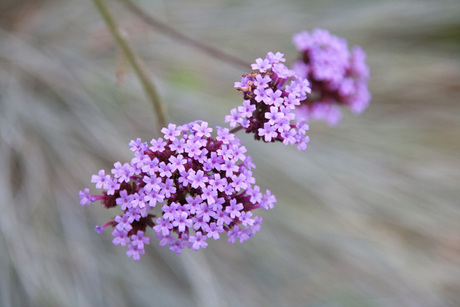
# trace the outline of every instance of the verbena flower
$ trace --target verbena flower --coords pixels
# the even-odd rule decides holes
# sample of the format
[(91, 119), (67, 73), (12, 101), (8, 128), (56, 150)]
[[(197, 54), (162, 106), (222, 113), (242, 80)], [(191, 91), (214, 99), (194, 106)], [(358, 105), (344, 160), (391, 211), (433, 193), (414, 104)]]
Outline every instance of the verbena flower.
[(80, 192), (81, 204), (86, 205), (99, 199), (106, 208), (118, 207), (121, 211), (113, 220), (101, 226), (96, 226), (96, 231), (100, 232), (109, 225), (113, 227), (114, 244), (128, 247), (127, 255), (137, 261), (145, 252), (145, 244), (149, 244), (149, 239), (146, 235), (146, 230), (151, 227), (159, 239), (160, 246), (169, 245), (169, 249), (179, 254), (186, 247), (196, 250), (206, 247), (208, 238), (219, 239), (221, 233), (226, 232), (230, 242), (234, 243), (238, 238), (241, 243), (261, 229), (262, 217), (253, 216), (252, 210), (259, 208), (272, 209), (276, 199), (268, 190), (264, 195), (256, 184), (251, 170), (255, 167), (241, 142), (226, 128), (216, 127), (217, 136), (211, 136), (212, 130), (205, 121), (197, 121), (181, 126), (171, 124), (162, 130), (164, 138), (154, 139), (148, 144), (139, 139), (129, 142), (135, 157), (128, 163), (116, 162), (111, 172), (113, 176), (107, 175), (103, 169), (91, 178), (97, 189), (106, 190), (100, 195), (89, 195), (89, 189)]
[(281, 52), (274, 54), (270, 51), (265, 59), (259, 58), (251, 65), (253, 71), (249, 74), (244, 74), (239, 82), (235, 82), (235, 88), (243, 92), (243, 105), (231, 110), (230, 115), (225, 116), (225, 122), (229, 123), (231, 127), (241, 126), (248, 133), (253, 133), (255, 139), (270, 142), (280, 141), (287, 145), (297, 145), (298, 150), (305, 150), (309, 139), (306, 133), (308, 126), (304, 121), (295, 122), (295, 108), (299, 105), (301, 100), (305, 100), (310, 91), (309, 82), (305, 79), (299, 78), (295, 72), (287, 68), (282, 62), (286, 62)]
[(306, 119), (325, 120), (331, 125), (337, 124), (341, 119), (340, 105), (346, 105), (354, 114), (359, 114), (368, 106), (371, 96), (368, 90), (369, 69), (365, 62), (365, 52), (358, 46), (354, 46), (350, 53), (346, 40), (331, 34), (326, 30), (320, 29), (314, 29), (311, 34), (306, 31), (293, 35), (293, 43), (301, 53), (301, 58), (293, 64), (293, 70), (301, 77), (306, 78), (310, 81), (312, 92), (307, 98), (302, 100), (301, 105), (297, 110), (297, 115)]

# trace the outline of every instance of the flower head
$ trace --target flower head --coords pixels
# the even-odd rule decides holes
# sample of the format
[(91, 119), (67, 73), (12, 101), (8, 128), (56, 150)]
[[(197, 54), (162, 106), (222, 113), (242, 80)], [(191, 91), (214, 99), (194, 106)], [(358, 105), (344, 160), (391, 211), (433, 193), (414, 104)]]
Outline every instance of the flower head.
[(151, 148), (139, 139), (129, 142), (135, 156), (129, 164), (114, 163), (113, 178), (102, 170), (92, 178), (97, 187), (105, 189), (102, 195), (96, 196), (89, 195), (89, 189), (80, 192), (81, 204), (85, 205), (99, 199), (106, 208), (119, 207), (122, 213), (115, 216), (114, 220), (95, 228), (99, 233), (107, 226), (113, 226), (114, 245), (128, 246), (127, 255), (137, 261), (145, 251), (145, 245), (151, 243), (145, 233), (151, 227), (160, 241), (160, 246), (168, 245), (172, 251), (179, 253), (186, 247), (195, 250), (206, 247), (208, 238), (218, 239), (223, 232), (228, 232), (230, 243), (239, 238), (241, 242), (249, 238), (260, 229), (261, 218), (253, 215), (252, 210), (259, 208), (267, 209), (273, 207), (274, 198), (268, 190), (264, 196), (257, 185), (251, 171), (254, 166), (250, 157), (245, 154), (246, 150), (240, 141), (226, 128), (216, 127), (217, 137), (211, 135), (213, 129), (208, 127), (208, 122), (197, 121), (181, 126), (170, 125), (162, 130), (164, 138), (151, 140)]
[(241, 81), (235, 83), (235, 87), (243, 93), (244, 100), (243, 105), (231, 110), (230, 115), (225, 116), (225, 121), (229, 123), (231, 127), (242, 126), (247, 133), (254, 133), (255, 140), (262, 140), (265, 142), (273, 142), (278, 141), (286, 144), (296, 144), (299, 150), (304, 150), (308, 141), (305, 130), (301, 133), (294, 121), (295, 117), (294, 108), (300, 104), (301, 99), (306, 99), (307, 95), (310, 91), (309, 82), (305, 79), (299, 78), (295, 72), (289, 69), (283, 63), (285, 60), (282, 53), (278, 52), (276, 54), (269, 52), (265, 59), (258, 58), (255, 63), (251, 65), (253, 72), (242, 76)]
[(293, 43), (301, 53), (301, 59), (294, 63), (293, 69), (300, 77), (309, 79), (311, 85), (312, 93), (306, 99), (302, 99), (301, 105), (297, 110), (297, 116), (304, 119), (325, 120), (331, 125), (337, 124), (341, 118), (340, 105), (345, 105), (356, 114), (360, 114), (367, 106), (371, 98), (368, 88), (369, 69), (365, 62), (365, 53), (359, 46), (355, 46), (350, 53), (346, 40), (331, 34), (326, 30), (320, 29), (314, 29), (311, 34), (306, 31), (293, 35)]

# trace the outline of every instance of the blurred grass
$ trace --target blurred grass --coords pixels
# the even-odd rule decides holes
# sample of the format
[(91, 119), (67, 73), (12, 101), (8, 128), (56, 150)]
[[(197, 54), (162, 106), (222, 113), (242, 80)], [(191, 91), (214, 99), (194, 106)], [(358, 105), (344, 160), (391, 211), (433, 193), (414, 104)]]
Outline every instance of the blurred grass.
[[(281, 1), (183, 1), (165, 2), (137, 1), (145, 10), (182, 32), (250, 61), (270, 51), (282, 50), (291, 61), (297, 56), (289, 38), (296, 32), (322, 26), (347, 39), (351, 45), (360, 44), (367, 53), (372, 76), (370, 85), (373, 99), (369, 108), (359, 118), (346, 113), (341, 125), (333, 129), (319, 122), (311, 125), (309, 149), (303, 154), (276, 144), (254, 143), (249, 136), (241, 135), (257, 166), (255, 173), (259, 186), (273, 190), (278, 200), (275, 210), (263, 213), (264, 224), (260, 233), (243, 244), (230, 245), (223, 240), (211, 242), (207, 250), (176, 255), (152, 242), (141, 262), (134, 263), (124, 255), (123, 248), (112, 246), (109, 232), (98, 236), (92, 229), (115, 214), (96, 205), (91, 208), (80, 208), (77, 191), (90, 185), (90, 175), (102, 168), (109, 169), (115, 161), (130, 160), (128, 141), (139, 136), (148, 141), (154, 136), (155, 116), (133, 73), (126, 66), (123, 82), (117, 87), (118, 51), (91, 2), (6, 0), (0, 3), (0, 265), (0, 306), (425, 306), (460, 306), (460, 213), (459, 206), (460, 158), (460, 102), (460, 4), (456, 1)], [(225, 114), (240, 103), (241, 96), (231, 87), (244, 71), (211, 58), (153, 31), (115, 1), (108, 1), (133, 45), (146, 64), (168, 109), (171, 121), (180, 124), (200, 118), (221, 126)]]

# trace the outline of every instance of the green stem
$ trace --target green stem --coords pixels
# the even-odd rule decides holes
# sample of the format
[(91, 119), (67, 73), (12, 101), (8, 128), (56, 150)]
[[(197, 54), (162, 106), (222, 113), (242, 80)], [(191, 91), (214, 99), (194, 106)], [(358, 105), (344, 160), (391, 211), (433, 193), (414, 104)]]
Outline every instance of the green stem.
[(104, 1), (105, 0), (92, 0), (95, 5), (98, 9), (112, 35), (115, 39), (123, 54), (130, 64), (141, 83), (144, 91), (153, 105), (157, 117), (158, 131), (160, 131), (162, 127), (166, 127), (166, 112), (160, 100), (156, 89), (150, 78), (148, 76), (147, 72), (144, 70), (140, 60), (135, 54), (121, 33), (115, 20), (109, 11)]

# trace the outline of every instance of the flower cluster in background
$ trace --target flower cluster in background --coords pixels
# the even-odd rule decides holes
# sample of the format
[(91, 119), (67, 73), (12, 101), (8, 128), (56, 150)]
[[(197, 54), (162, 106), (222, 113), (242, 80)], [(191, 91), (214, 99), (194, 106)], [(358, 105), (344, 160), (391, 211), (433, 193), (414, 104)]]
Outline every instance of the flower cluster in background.
[(301, 118), (327, 121), (331, 125), (337, 124), (341, 118), (340, 105), (346, 105), (354, 114), (360, 114), (367, 106), (371, 98), (368, 88), (369, 69), (365, 62), (365, 52), (358, 46), (354, 46), (351, 52), (349, 52), (347, 41), (331, 34), (327, 30), (319, 29), (314, 29), (311, 34), (305, 31), (294, 35), (293, 42), (301, 54), (301, 58), (293, 64), (293, 69), (301, 78), (306, 78), (310, 81), (312, 92), (301, 104), (297, 111), (297, 115)]
[(268, 209), (272, 208), (277, 199), (267, 190), (264, 195), (256, 184), (251, 171), (255, 166), (242, 143), (226, 128), (216, 127), (217, 136), (213, 137), (207, 122), (197, 121), (181, 126), (171, 124), (161, 130), (165, 138), (154, 139), (148, 144), (138, 139), (129, 143), (135, 156), (130, 163), (121, 164), (117, 161), (111, 171), (113, 176), (107, 175), (103, 169), (91, 178), (97, 189), (106, 190), (100, 195), (90, 195), (89, 189), (80, 192), (81, 204), (85, 206), (99, 199), (106, 208), (118, 207), (123, 211), (111, 221), (101, 226), (96, 226), (96, 231), (100, 232), (107, 226), (113, 226), (114, 245), (128, 246), (127, 255), (137, 261), (144, 252), (144, 245), (149, 243), (149, 238), (144, 235), (147, 228), (153, 228), (162, 245), (168, 245), (171, 250), (180, 253), (185, 246), (194, 250), (207, 247), (207, 238), (219, 239), (221, 233), (227, 232), (230, 242), (234, 243), (238, 238), (241, 243), (249, 238), (261, 228), (262, 218), (253, 215), (252, 210), (259, 208)]
[(231, 110), (230, 115), (225, 116), (225, 122), (229, 123), (231, 127), (242, 126), (247, 133), (253, 133), (256, 140), (262, 139), (266, 142), (280, 141), (287, 145), (297, 145), (298, 150), (305, 150), (309, 139), (306, 133), (308, 126), (304, 121), (295, 122), (295, 108), (299, 105), (301, 100), (305, 100), (310, 92), (309, 82), (305, 79), (299, 78), (295, 72), (289, 69), (280, 62), (285, 62), (284, 55), (279, 52), (275, 53), (269, 52), (265, 59), (260, 58), (256, 59), (256, 63), (252, 64), (252, 73), (243, 75), (240, 81), (235, 83), (235, 88), (243, 92), (243, 105)]

